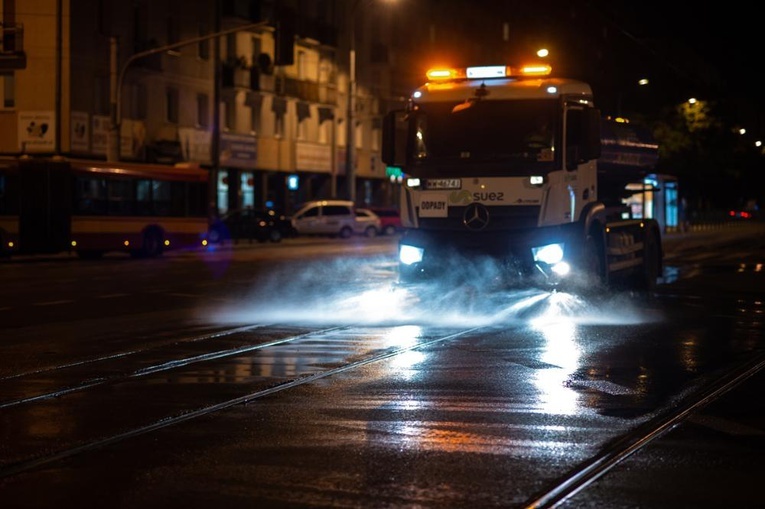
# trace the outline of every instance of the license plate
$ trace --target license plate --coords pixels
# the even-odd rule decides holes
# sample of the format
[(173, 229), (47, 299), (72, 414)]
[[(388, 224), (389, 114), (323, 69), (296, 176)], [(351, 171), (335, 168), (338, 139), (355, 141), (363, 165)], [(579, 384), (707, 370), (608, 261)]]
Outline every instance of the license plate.
[(457, 189), (461, 189), (461, 179), (426, 179), (425, 182), (425, 189), (432, 190)]

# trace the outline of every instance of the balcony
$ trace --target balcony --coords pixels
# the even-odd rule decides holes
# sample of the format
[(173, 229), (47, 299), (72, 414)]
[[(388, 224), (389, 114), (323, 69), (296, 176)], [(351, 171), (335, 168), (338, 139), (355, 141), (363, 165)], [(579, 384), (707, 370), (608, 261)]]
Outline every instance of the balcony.
[(314, 103), (335, 104), (337, 100), (336, 88), (332, 85), (310, 81), (278, 76), (276, 85), (277, 89), (277, 93), (290, 97), (296, 98), (300, 100)]
[(26, 69), (26, 55), (24, 51), (23, 38), (23, 27), (20, 23), (13, 25), (0, 25), (2, 32), (2, 37), (0, 41), (0, 70)]

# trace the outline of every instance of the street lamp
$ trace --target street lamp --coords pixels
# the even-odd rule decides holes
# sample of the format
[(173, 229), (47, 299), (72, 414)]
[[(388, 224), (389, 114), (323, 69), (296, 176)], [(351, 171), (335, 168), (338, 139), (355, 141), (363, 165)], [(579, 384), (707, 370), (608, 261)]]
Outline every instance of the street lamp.
[(238, 32), (251, 30), (265, 26), (268, 22), (257, 22), (225, 30), (144, 51), (129, 56), (118, 71), (118, 44), (116, 36), (110, 39), (110, 93), (111, 111), (110, 132), (107, 159), (110, 162), (118, 161), (120, 156), (120, 131), (122, 119), (121, 108), (121, 101), (122, 89), (125, 75), (130, 65), (137, 60), (148, 56), (183, 47), (189, 45)]
[(355, 154), (355, 119), (356, 97), (356, 58), (355, 39), (356, 9), (363, 0), (354, 0), (351, 8), (349, 20), (349, 74), (346, 121), (346, 173), (347, 195), (348, 199), (354, 202), (356, 201), (356, 181)]
[(362, 0), (354, 0), (350, 13), (349, 24), (349, 73), (346, 122), (346, 174), (347, 198), (355, 203), (356, 197), (356, 174), (354, 162), (355, 156), (355, 115), (356, 75), (355, 28), (355, 11)]

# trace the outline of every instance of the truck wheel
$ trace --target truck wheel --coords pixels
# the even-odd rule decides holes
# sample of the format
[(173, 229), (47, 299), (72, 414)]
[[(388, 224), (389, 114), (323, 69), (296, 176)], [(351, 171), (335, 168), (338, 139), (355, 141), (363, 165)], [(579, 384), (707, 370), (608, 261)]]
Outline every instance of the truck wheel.
[(643, 240), (644, 245), (643, 252), (643, 264), (640, 271), (636, 274), (632, 282), (632, 289), (639, 292), (650, 292), (656, 289), (657, 280), (660, 275), (660, 261), (661, 251), (659, 235), (655, 228), (647, 228)]

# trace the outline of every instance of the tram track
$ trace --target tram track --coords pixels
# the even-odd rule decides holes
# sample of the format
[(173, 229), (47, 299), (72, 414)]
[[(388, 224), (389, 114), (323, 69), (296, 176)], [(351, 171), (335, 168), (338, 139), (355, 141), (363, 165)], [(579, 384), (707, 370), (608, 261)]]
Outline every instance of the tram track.
[[(64, 441), (59, 448), (34, 448), (12, 461), (0, 465), (0, 479), (23, 474), (73, 457), (241, 405), (251, 403), (265, 397), (401, 355), (413, 350), (477, 333), (490, 332), (491, 326), (446, 330), (409, 345), (389, 348), (368, 340), (378, 328), (358, 326), (327, 327), (231, 348), (215, 349), (213, 340), (223, 338), (252, 341), (248, 335), (256, 331), (273, 334), (268, 325), (255, 324), (228, 328), (201, 335), (178, 336), (172, 344), (177, 347), (204, 345), (206, 352), (193, 355), (178, 355), (134, 369), (129, 373), (106, 375), (84, 379), (70, 387), (60, 387), (42, 394), (0, 403), (0, 413), (12, 411), (16, 407), (32, 407), (47, 400), (66, 406), (68, 398), (79, 392), (85, 395), (104, 387), (146, 381), (146, 387), (152, 387), (151, 377), (171, 375), (168, 380), (178, 380), (190, 376), (188, 370), (205, 370), (207, 365), (236, 357), (288, 348), (304, 351), (318, 344), (329, 343), (336, 349), (342, 340), (343, 361), (311, 372), (296, 372), (290, 377), (264, 377), (253, 388), (226, 399), (164, 413), (143, 422), (119, 429), (103, 430), (90, 436)], [(604, 445), (600, 452), (550, 484), (544, 492), (536, 495), (523, 506), (527, 509), (556, 507), (582, 492), (626, 459), (682, 423), (693, 412), (707, 405), (764, 367), (765, 355), (706, 381), (690, 394), (680, 395), (680, 401), (666, 411)], [(51, 376), (75, 368), (96, 369), (106, 359), (93, 359), (7, 377), (0, 382), (37, 376)], [(147, 350), (115, 353), (107, 358), (121, 360)], [(105, 404), (100, 413), (106, 414), (120, 403), (108, 405), (96, 393), (97, 404)], [(360, 337), (371, 344), (359, 353), (357, 347)], [(150, 399), (141, 399), (143, 404), (153, 404)], [(158, 404), (164, 407), (161, 397)]]
[[(242, 354), (247, 352), (293, 340), (301, 336), (297, 335), (260, 344), (250, 345), (209, 352), (183, 358), (156, 362), (150, 365), (138, 368), (133, 371), (81, 379), (73, 386), (64, 386), (42, 393), (23, 396), (16, 399), (6, 400), (0, 400), (0, 409), (49, 398), (61, 397), (66, 394), (91, 388), (101, 384), (114, 383), (131, 378), (135, 378), (167, 370), (174, 369), (194, 363), (209, 361), (229, 356)], [(167, 346), (156, 347), (117, 353), (97, 358), (80, 361), (9, 376), (0, 379), (0, 383), (10, 380), (22, 380), (28, 385), (36, 385), (30, 379), (41, 376), (50, 379), (51, 373), (60, 373), (69, 369), (80, 368), (91, 368), (95, 365), (114, 360), (122, 360), (152, 351), (156, 351)], [(267, 326), (260, 324), (248, 326), (239, 327), (208, 334), (177, 340), (172, 344), (176, 346), (184, 344), (212, 340), (244, 332), (248, 332)]]
[[(341, 373), (394, 357), (413, 350), (473, 333), (486, 327), (476, 327), (458, 330), (448, 330), (406, 346), (388, 347), (369, 339), (370, 332), (351, 326), (325, 328), (235, 348), (215, 350), (163, 360), (125, 374), (103, 374), (96, 376), (91, 373), (98, 363), (99, 359), (7, 377), (3, 381), (42, 375), (51, 377), (74, 367), (87, 368), (92, 375), (34, 395), (3, 401), (0, 405), (8, 430), (12, 429), (14, 420), (21, 422), (28, 413), (34, 413), (33, 408), (42, 405), (49, 406), (43, 413), (98, 413), (100, 426), (88, 436), (58, 436), (52, 442), (49, 436), (43, 443), (30, 437), (3, 437), (13, 458), (0, 464), (0, 479), (22, 473), (76, 455), (200, 417)], [(231, 361), (254, 353), (280, 355), (277, 350), (323, 348), (329, 346), (340, 351), (342, 359), (329, 365), (325, 362), (309, 363), (289, 375), (251, 376), (249, 381), (233, 382), (229, 385), (249, 388), (221, 401), (207, 401), (201, 406), (197, 406), (202, 399), (197, 392), (190, 397), (191, 405), (185, 406), (154, 389), (160, 384), (182, 387), (189, 385), (188, 379), (203, 372), (220, 371), (222, 366), (212, 364)], [(206, 339), (225, 337), (230, 340), (264, 327), (260, 324), (233, 328), (200, 337), (196, 336), (177, 340), (174, 345), (198, 344)], [(121, 399), (117, 393), (121, 386), (133, 386)], [(124, 352), (109, 358), (123, 360), (132, 353)], [(128, 426), (120, 426), (122, 418), (134, 420)], [(130, 406), (139, 400), (144, 409), (137, 409)], [(133, 415), (138, 412), (144, 417), (139, 423)], [(146, 397), (137, 396), (135, 392), (148, 393)], [(362, 338), (368, 346), (361, 349)], [(344, 347), (337, 348), (339, 342), (345, 343)], [(77, 401), (69, 403), (76, 396)]]
[(697, 413), (765, 368), (765, 354), (761, 354), (714, 376), (708, 375), (705, 383), (700, 383), (697, 388), (682, 396), (678, 402), (667, 410), (608, 444), (597, 454), (587, 461), (577, 466), (565, 476), (554, 481), (544, 492), (533, 497), (523, 507), (527, 509), (544, 509), (557, 507), (591, 485), (629, 457), (635, 454), (683, 423), (693, 414)]

